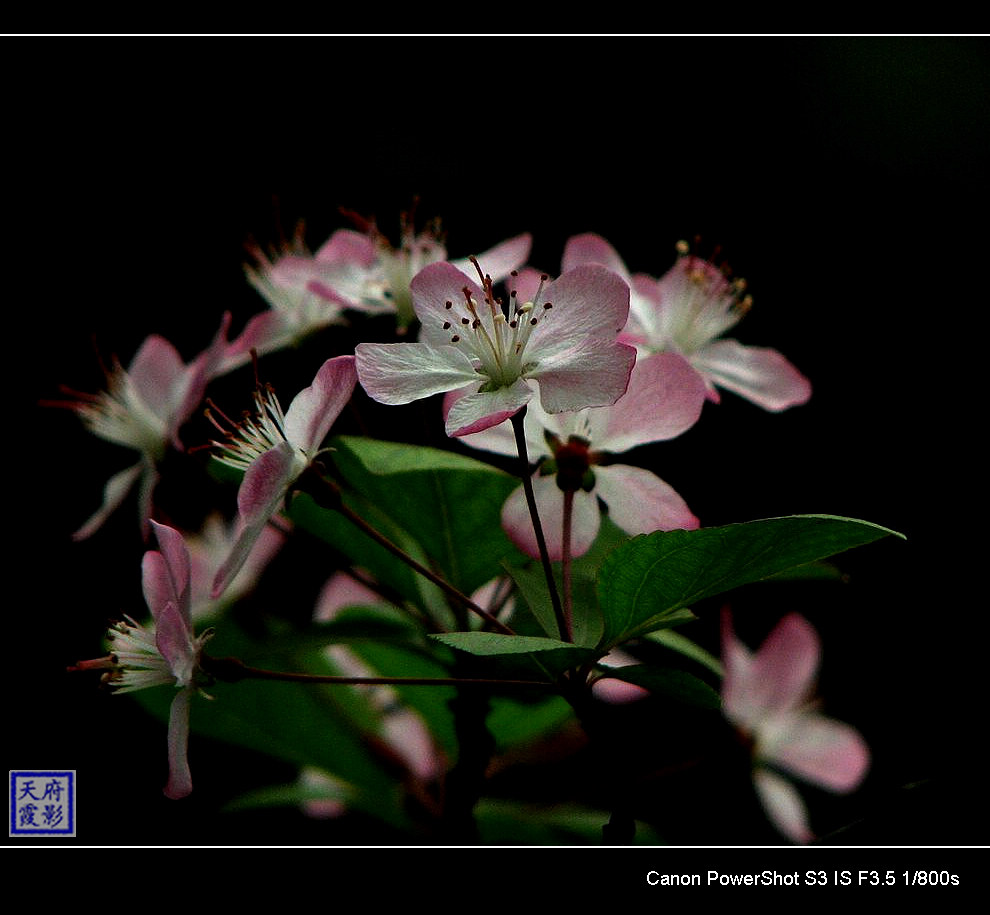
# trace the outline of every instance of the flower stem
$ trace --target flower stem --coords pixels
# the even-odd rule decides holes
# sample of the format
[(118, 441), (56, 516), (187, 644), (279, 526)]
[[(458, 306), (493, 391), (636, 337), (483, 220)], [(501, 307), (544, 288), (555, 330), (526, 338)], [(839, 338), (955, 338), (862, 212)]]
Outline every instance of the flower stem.
[(568, 628), (568, 632), (572, 632), (573, 622), (572, 577), (572, 551), (571, 547), (574, 494), (574, 490), (568, 489), (563, 491), (562, 538), (562, 550), (561, 567), (563, 598), (563, 612)]
[(430, 581), (459, 603), (479, 616), (495, 629), (504, 634), (515, 634), (513, 630), (439, 575), (420, 563), (376, 529), (346, 505), (337, 486), (316, 469), (316, 464), (312, 464), (296, 482), (297, 487), (311, 495), (320, 506), (338, 512), (394, 556), (408, 565), (415, 571)]
[(569, 623), (564, 613), (557, 587), (536, 503), (532, 482), (531, 471), (524, 431), (524, 422), (526, 410), (525, 405), (521, 410), (511, 416), (511, 420), (521, 464), (521, 473), (525, 496), (534, 527), (535, 536), (559, 633), (562, 640), (573, 641)]
[(430, 677), (367, 677), (324, 675), (272, 670), (253, 667), (234, 657), (213, 658), (202, 654), (200, 664), (204, 672), (224, 682), (236, 682), (247, 679), (255, 679), (333, 685), (458, 686), (529, 686), (554, 688), (555, 684), (546, 681), (532, 680), (507, 680), (487, 678)]

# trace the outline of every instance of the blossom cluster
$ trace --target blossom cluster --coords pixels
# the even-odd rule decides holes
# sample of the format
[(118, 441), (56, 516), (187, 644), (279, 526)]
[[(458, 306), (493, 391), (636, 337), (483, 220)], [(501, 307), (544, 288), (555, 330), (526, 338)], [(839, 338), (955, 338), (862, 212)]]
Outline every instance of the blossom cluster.
[[(91, 538), (136, 491), (141, 534), (158, 542), (143, 558), (143, 582), (150, 623), (127, 618), (110, 629), (110, 654), (75, 667), (104, 670), (107, 682), (121, 692), (164, 684), (176, 689), (168, 732), (168, 797), (182, 797), (192, 791), (187, 752), (191, 700), (212, 681), (204, 648), (211, 631), (194, 635), (196, 621), (216, 619), (220, 607), (251, 587), (292, 526), (286, 508), (295, 493), (329, 485), (325, 471), (330, 431), (359, 388), (375, 402), (397, 406), (436, 397), (437, 419), (450, 439), (479, 453), (525, 458), (521, 481), (500, 506), (501, 528), (523, 556), (568, 565), (594, 546), (605, 516), (627, 536), (700, 528), (701, 522), (672, 484), (622, 454), (686, 434), (727, 391), (773, 413), (806, 403), (812, 392), (808, 380), (782, 353), (726, 337), (752, 305), (745, 284), (686, 244), (677, 245), (675, 262), (660, 277), (632, 272), (610, 242), (591, 232), (569, 237), (556, 275), (530, 265), (531, 235), (519, 234), (475, 256), (451, 260), (437, 226), (419, 232), (406, 220), (396, 247), (371, 223), (337, 231), (313, 253), (299, 237), (278, 253), (256, 250), (246, 278), (267, 306), (231, 336), (232, 317), (225, 313), (213, 340), (188, 363), (166, 339), (150, 335), (128, 366), (115, 365), (104, 393), (78, 396), (71, 404), (92, 434), (137, 453), (136, 463), (106, 482), (102, 505), (74, 536)], [(778, 769), (841, 792), (855, 789), (865, 773), (869, 753), (856, 731), (820, 716), (806, 706), (820, 649), (811, 626), (795, 614), (785, 619), (760, 651), (751, 656), (724, 623), (722, 711), (752, 743), (754, 784), (772, 819), (794, 842), (812, 839), (800, 798)], [(357, 326), (371, 316), (394, 319), (394, 340), (357, 343), (352, 352), (329, 353), (308, 386), (282, 405), (274, 389), (257, 383), (252, 413), (233, 419), (205, 397), (210, 383), (336, 325)], [(197, 447), (240, 476), (232, 520), (211, 513), (201, 532), (179, 532), (160, 511), (155, 493), (166, 453)], [(423, 779), (435, 777), (439, 756), (430, 754), (421, 721), (382, 710), (385, 738)], [(213, 441), (184, 442), (184, 426), (197, 410), (204, 411), (218, 431)], [(362, 661), (337, 650), (337, 667), (362, 671)], [(377, 708), (394, 707), (396, 695), (382, 689)], [(324, 596), (316, 618), (329, 619), (336, 612)]]

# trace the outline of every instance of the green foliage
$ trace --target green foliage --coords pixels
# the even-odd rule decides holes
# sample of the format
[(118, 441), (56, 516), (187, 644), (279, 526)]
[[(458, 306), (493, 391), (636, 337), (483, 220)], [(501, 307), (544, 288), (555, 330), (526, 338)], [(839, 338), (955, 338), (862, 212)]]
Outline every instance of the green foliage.
[(602, 565), (598, 581), (598, 592), (604, 623), (602, 646), (608, 648), (668, 625), (676, 615), (698, 601), (747, 584), (778, 577), (844, 551), (891, 535), (900, 536), (896, 532), (864, 521), (827, 515), (808, 515), (770, 519), (692, 531), (658, 532), (637, 537), (610, 553)]
[[(360, 503), (364, 512), (376, 505), (380, 520), (403, 541), (411, 540), (418, 545), (429, 566), (438, 569), (451, 584), (468, 594), (499, 574), (501, 561), (515, 551), (499, 523), (502, 503), (518, 484), (517, 479), (479, 460), (440, 450), (354, 437), (334, 438), (333, 465), (344, 481), (346, 494)], [(352, 528), (334, 532), (333, 538), (344, 553), (365, 552), (358, 538), (365, 539)]]

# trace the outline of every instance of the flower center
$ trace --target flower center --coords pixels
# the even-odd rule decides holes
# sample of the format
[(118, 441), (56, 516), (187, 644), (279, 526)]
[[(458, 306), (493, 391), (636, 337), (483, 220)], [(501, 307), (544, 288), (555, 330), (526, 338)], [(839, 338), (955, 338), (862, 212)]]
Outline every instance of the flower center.
[(542, 277), (534, 299), (520, 304), (516, 300), (516, 290), (510, 291), (510, 300), (507, 310), (500, 298), (494, 296), (491, 277), (482, 273), (477, 261), (472, 258), (482, 280), (484, 303), (478, 303), (469, 287), (463, 287), (464, 303), (447, 300), (444, 305), (449, 315), (442, 325), (443, 330), (450, 334), (450, 343), (467, 350), (478, 371), (489, 379), (481, 390), (490, 390), (510, 386), (537, 364), (525, 361), (525, 351), (534, 329), (545, 319), (553, 305), (548, 301), (540, 301), (546, 276)]
[[(220, 462), (240, 470), (246, 470), (257, 458), (283, 442), (290, 443), (285, 430), (285, 416), (271, 385), (257, 387), (254, 393), (255, 409), (253, 413), (245, 411), (240, 422), (235, 422), (220, 411), (211, 400), (206, 411), (207, 417), (224, 436), (224, 441), (211, 441), (214, 455)], [(305, 466), (307, 458), (300, 448), (293, 446), (301, 465)]]
[(108, 390), (97, 395), (86, 395), (75, 407), (84, 422), (94, 434), (101, 438), (142, 452), (157, 460), (164, 455), (167, 432), (166, 419), (156, 414), (141, 396), (125, 370), (118, 366), (109, 379)]
[(736, 324), (752, 307), (752, 297), (745, 294), (746, 284), (742, 278), (731, 280), (711, 262), (692, 254), (684, 241), (678, 244), (679, 261), (675, 266), (679, 280), (668, 306), (670, 316), (669, 335), (679, 351), (689, 354), (695, 352)]
[(590, 430), (586, 417), (581, 416), (577, 424), (577, 431), (571, 433), (565, 441), (559, 436), (549, 430), (545, 431), (546, 442), (553, 456), (541, 465), (540, 473), (544, 475), (554, 474), (557, 486), (564, 492), (582, 490), (588, 492), (592, 491), (595, 485), (593, 466), (600, 461), (601, 455), (591, 449)]

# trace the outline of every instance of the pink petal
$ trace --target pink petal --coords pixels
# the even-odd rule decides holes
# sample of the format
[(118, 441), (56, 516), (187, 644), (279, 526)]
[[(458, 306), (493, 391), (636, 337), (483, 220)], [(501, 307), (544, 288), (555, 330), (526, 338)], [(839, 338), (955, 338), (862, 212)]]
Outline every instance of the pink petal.
[(534, 299), (546, 275), (535, 268), (528, 267), (521, 269), (507, 279), (506, 284), (511, 293), (515, 293), (515, 301), (520, 304)]
[(343, 355), (327, 360), (318, 371), (311, 386), (307, 387), (294, 398), (285, 415), (285, 429), (288, 440), (308, 455), (316, 451), (328, 434), (331, 427), (351, 398), (357, 379), (354, 356)]
[(630, 276), (629, 271), (624, 262), (612, 245), (596, 233), (585, 233), (570, 237), (565, 245), (560, 272), (565, 273), (578, 266), (596, 264), (605, 267), (628, 281)]
[(743, 643), (735, 637), (730, 611), (726, 609), (721, 613), (721, 650), (724, 672), (722, 688), (723, 709), (726, 716), (736, 726), (746, 728), (752, 716), (749, 705), (748, 696), (753, 680), (753, 668), (756, 658)]
[[(646, 688), (610, 676), (606, 674), (593, 682), (592, 692), (599, 700), (612, 704), (624, 704), (648, 697), (650, 693)], [(638, 660), (619, 649), (614, 649), (600, 660), (600, 664), (607, 668), (616, 668), (638, 664)]]
[(181, 451), (182, 445), (178, 438), (178, 430), (189, 418), (201, 403), (208, 383), (221, 372), (229, 347), (227, 336), (231, 321), (231, 313), (225, 312), (221, 319), (220, 327), (208, 347), (196, 356), (185, 371), (182, 383), (173, 394), (174, 406), (169, 417), (171, 433), (174, 446)]
[(136, 483), (148, 467), (147, 463), (143, 460), (130, 467), (113, 475), (105, 485), (103, 492), (103, 500), (100, 507), (72, 536), (73, 540), (80, 541), (92, 536), (105, 522), (110, 515), (123, 503)]
[(158, 551), (147, 551), (142, 558), (142, 585), (144, 597), (150, 611), (155, 621), (163, 613), (166, 606), (177, 604), (177, 596), (174, 589), (174, 585), (164, 558)]
[(177, 694), (171, 704), (168, 731), (168, 748), (169, 776), (164, 792), (170, 799), (180, 799), (190, 794), (193, 786), (188, 761), (188, 744), (190, 709), (192, 690), (184, 687)]
[[(537, 474), (533, 478), (534, 495), (549, 556), (552, 561), (559, 561), (563, 554), (563, 494), (552, 475), (544, 476)], [(539, 558), (539, 550), (534, 528), (523, 488), (519, 487), (507, 499), (502, 510), (502, 524), (508, 536), (519, 549), (530, 557)], [(575, 558), (586, 553), (596, 538), (600, 525), (600, 512), (595, 496), (579, 490), (575, 494), (572, 514), (571, 553)]]
[(432, 736), (422, 717), (408, 706), (386, 713), (383, 724), (384, 738), (394, 753), (402, 760), (413, 775), (423, 781), (428, 781), (439, 776), (443, 771), (442, 761)]
[(717, 385), (733, 392), (770, 411), (778, 411), (807, 402), (811, 395), (810, 381), (794, 367), (784, 356), (774, 349), (744, 346), (733, 339), (715, 341), (692, 355), (691, 360), (697, 369), (707, 375)]
[[(476, 258), (482, 270), (492, 278), (493, 282), (498, 282), (523, 265), (529, 256), (533, 237), (528, 233), (523, 233), (491, 248)], [(457, 259), (450, 262), (464, 273), (474, 274), (475, 268), (469, 259)]]
[(319, 262), (325, 264), (355, 264), (364, 268), (370, 268), (376, 261), (378, 254), (374, 240), (367, 234), (347, 229), (341, 229), (334, 232), (328, 241), (317, 250), (314, 258)]
[(220, 371), (228, 371), (250, 362), (252, 349), (261, 354), (269, 352), (282, 346), (292, 337), (293, 329), (283, 313), (270, 309), (254, 316), (249, 320), (241, 333), (226, 349)]
[(314, 620), (326, 622), (333, 620), (341, 610), (349, 606), (375, 604), (381, 600), (380, 595), (350, 575), (343, 572), (338, 572), (333, 574), (323, 586), (318, 597), (314, 614)]
[(173, 598), (180, 610), (188, 609), (191, 580), (191, 560), (187, 545), (182, 535), (176, 530), (166, 525), (151, 521), (167, 571), (172, 586)]
[(797, 844), (806, 844), (814, 840), (814, 836), (809, 827), (806, 807), (797, 790), (788, 782), (779, 776), (764, 769), (757, 769), (753, 774), (753, 782), (761, 802), (769, 818), (776, 828)]
[(374, 400), (391, 405), (403, 404), (434, 395), (464, 387), (478, 380), (479, 376), (468, 357), (454, 346), (445, 345), (436, 348), (424, 343), (371, 344), (361, 343), (355, 349), (357, 374), (364, 389)]
[(619, 343), (600, 344), (596, 346), (594, 341), (586, 341), (584, 349), (576, 349), (562, 357), (540, 362), (528, 375), (539, 381), (541, 402), (546, 412), (555, 413), (576, 411), (586, 407), (607, 406), (616, 402), (627, 390), (629, 377), (636, 360), (635, 348)]
[(806, 702), (812, 691), (820, 660), (821, 650), (819, 638), (813, 627), (800, 615), (792, 613), (784, 617), (774, 628), (756, 653), (752, 673), (754, 681), (751, 685), (751, 701), (755, 707), (771, 713), (786, 712), (797, 708)]
[(262, 530), (279, 507), (298, 468), (295, 450), (287, 443), (281, 443), (256, 459), (247, 469), (238, 492), (238, 532), (229, 556), (219, 569), (214, 579), (211, 596), (215, 599), (220, 597), (244, 564)]
[(456, 307), (466, 302), (465, 289), (479, 305), (485, 302), (485, 296), (477, 281), (477, 275), (470, 276), (450, 263), (441, 261), (429, 264), (417, 273), (410, 283), (413, 307), (421, 323), (420, 341), (439, 347), (449, 345), (449, 332), (442, 327), (450, 315), (445, 303), (450, 302)]
[(190, 625), (174, 602), (168, 602), (159, 612), (155, 619), (155, 629), (156, 645), (160, 654), (168, 663), (179, 687), (191, 684), (197, 661), (197, 650), (193, 642)]
[(541, 303), (550, 303), (553, 311), (544, 313), (538, 324), (534, 327), (527, 350), (542, 359), (559, 356), (577, 348), (585, 348), (587, 339), (613, 341), (626, 324), (629, 308), (629, 287), (621, 277), (601, 266), (578, 266), (545, 285), (540, 296)]
[(181, 380), (185, 372), (185, 365), (175, 347), (166, 339), (158, 335), (150, 335), (145, 339), (127, 370), (127, 374), (134, 385), (141, 398), (158, 417), (167, 418), (172, 411), (172, 398), (175, 387)]
[(820, 658), (820, 643), (814, 630), (799, 614), (790, 614), (782, 619), (755, 654), (751, 654), (732, 634), (730, 615), (723, 613), (723, 659), (726, 666), (722, 692), (726, 716), (737, 726), (750, 733), (756, 734), (767, 720), (792, 712), (803, 704), (810, 694)]
[(862, 736), (851, 726), (815, 713), (796, 714), (780, 741), (770, 752), (766, 759), (808, 781), (830, 790), (843, 793), (855, 789), (864, 778), (870, 762), (870, 752)]
[(460, 436), (478, 432), (500, 424), (516, 413), (532, 399), (533, 391), (524, 379), (518, 379), (511, 386), (498, 388), (493, 391), (468, 393), (456, 400), (447, 413), (445, 426), (448, 436)]
[(594, 493), (607, 504), (610, 518), (629, 535), (679, 529), (692, 530), (700, 527), (700, 522), (677, 492), (668, 484), (651, 472), (641, 468), (623, 465), (608, 465), (594, 468), (596, 482)]
[[(476, 432), (459, 434), (462, 441), (472, 447), (514, 457), (518, 454), (514, 432), (512, 425), (502, 422)], [(529, 448), (533, 449), (533, 440), (530, 436), (531, 431), (539, 436), (539, 451), (530, 450), (529, 457), (534, 461), (537, 454), (550, 454), (542, 437), (542, 428), (536, 428), (532, 416), (539, 403), (532, 399), (527, 405), (527, 414), (525, 420), (526, 437)], [(445, 422), (455, 403), (463, 397), (475, 392), (470, 388), (464, 388), (457, 391), (448, 392), (443, 399), (443, 414)]]
[(640, 357), (632, 370), (626, 392), (614, 405), (607, 409), (605, 427), (601, 436), (593, 440), (596, 449), (613, 452), (622, 452), (643, 444), (671, 439), (683, 433), (698, 421), (705, 401), (707, 388), (704, 379), (682, 356), (670, 352)]

